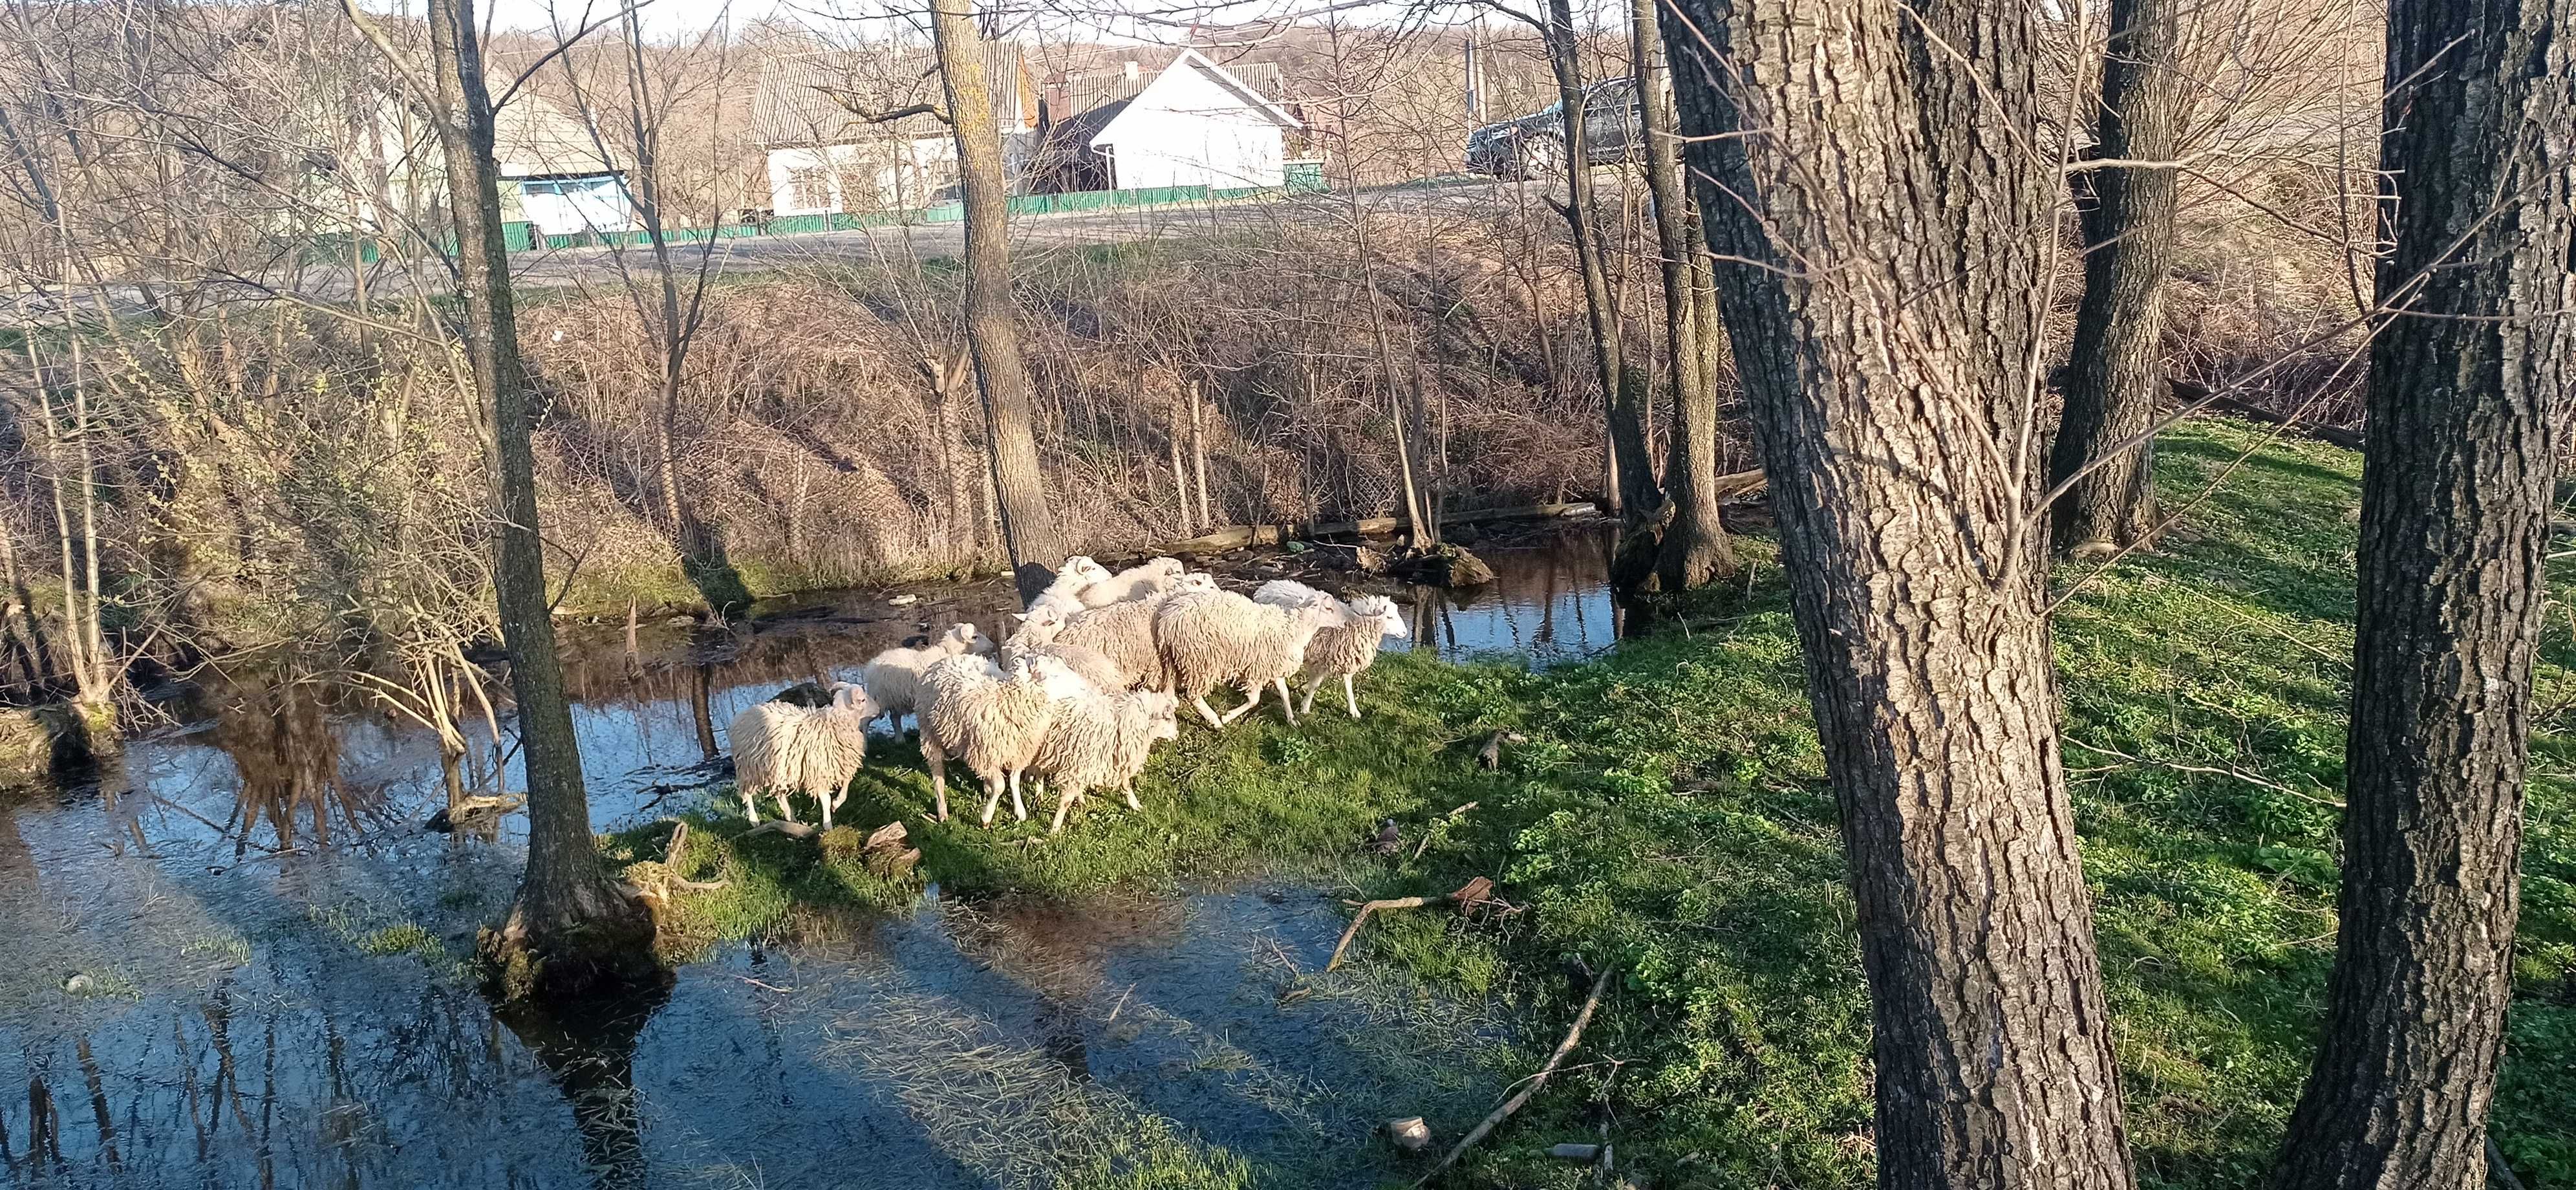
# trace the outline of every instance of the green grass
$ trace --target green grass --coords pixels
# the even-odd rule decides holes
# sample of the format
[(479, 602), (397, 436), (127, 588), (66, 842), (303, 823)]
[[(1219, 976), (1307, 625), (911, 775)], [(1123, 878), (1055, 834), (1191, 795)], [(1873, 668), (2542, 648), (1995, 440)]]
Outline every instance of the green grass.
[[(1665, 1185), (1857, 1187), (1871, 1178), (1868, 1012), (1836, 824), (1782, 590), (1759, 584), (1686, 610), (1690, 625), (1548, 673), (1390, 656), (1364, 679), (1365, 723), (1327, 714), (1292, 732), (1268, 715), (1220, 737), (1189, 727), (1141, 783), (1142, 815), (1095, 804), (1060, 838), (1037, 843), (1044, 821), (998, 830), (925, 821), (927, 784), (911, 754), (874, 755), (840, 818), (866, 828), (902, 816), (925, 854), (921, 873), (954, 892), (1082, 893), (1112, 886), (1168, 890), (1281, 870), (1374, 896), (1443, 891), (1482, 873), (1528, 911), (1478, 929), (1453, 929), (1444, 914), (1388, 914), (1369, 925), (1362, 961), (1398, 965), (1459, 996), (1491, 996), (1522, 1014), (1533, 1046), (1552, 1042), (1580, 994), (1559, 971), (1564, 956), (1618, 962), (1629, 974), (1588, 1033), (1578, 1064), (1465, 1164), (1454, 1185), (1578, 1186), (1583, 1173), (1537, 1155), (1547, 1141), (1597, 1134), (1592, 1101), (1608, 1099), (1623, 1162)], [(2260, 1178), (2306, 1072), (2332, 957), (2337, 817), (2349, 675), (2357, 457), (2316, 443), (2266, 441), (2253, 426), (2199, 420), (2162, 440), (2158, 476), (2170, 506), (2207, 494), (2163, 547), (2086, 581), (2056, 622), (2069, 766), (2140, 1174), (2150, 1187), (2236, 1187)], [(2576, 649), (2565, 610), (2554, 606), (2540, 674), (2517, 987), (2493, 1135), (2529, 1186), (2576, 1183), (2576, 852), (2570, 849)], [(779, 933), (801, 913), (902, 904), (918, 881), (880, 882), (841, 849), (771, 838), (741, 840), (721, 817), (694, 834), (681, 874), (730, 881), (722, 891), (677, 898), (682, 935), (702, 941)], [(1354, 846), (1383, 815), (1434, 839), (1418, 859), (1365, 856)], [(661, 859), (662, 826), (613, 840), (621, 860)], [(1487, 773), (1472, 754), (1499, 727), (1528, 736)]]

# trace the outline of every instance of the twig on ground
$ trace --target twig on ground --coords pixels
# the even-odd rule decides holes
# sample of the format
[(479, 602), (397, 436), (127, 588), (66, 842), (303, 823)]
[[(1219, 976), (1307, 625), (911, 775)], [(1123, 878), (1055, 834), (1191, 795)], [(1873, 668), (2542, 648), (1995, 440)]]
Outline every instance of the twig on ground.
[(1615, 964), (1605, 964), (1571, 1027), (1544, 1065), (1519, 1092), (1508, 1098), (1457, 1143), (1436, 1165), (1412, 1185), (1419, 1188), (1453, 1164), (1460, 1156), (1528, 1102), (1543, 1086), (1578, 1043), (1617, 968)]
[(2346, 808), (2344, 802), (2311, 794), (2229, 766), (2203, 766), (2142, 758), (2065, 736), (2065, 742), (2084, 749), (2137, 764), (2144, 764), (2179, 772), (2226, 776), (2259, 787), (2318, 804), (2341, 810)]
[(1422, 896), (1374, 900), (1363, 903), (1334, 950), (1325, 968), (1328, 972), (1335, 969), (1364, 922), (1374, 911), (1417, 908), (1447, 902), (1465, 908), (1483, 903), (1492, 897), (1493, 881), (1480, 875), (1446, 896)]

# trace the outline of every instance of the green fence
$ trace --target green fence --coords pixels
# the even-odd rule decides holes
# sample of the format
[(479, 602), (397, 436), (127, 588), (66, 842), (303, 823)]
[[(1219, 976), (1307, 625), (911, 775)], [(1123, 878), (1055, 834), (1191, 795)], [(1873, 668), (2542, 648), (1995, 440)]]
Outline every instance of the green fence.
[[(1294, 162), (1285, 188), (1184, 186), (1012, 196), (1006, 210), (1013, 215), (1069, 214), (1263, 197), (1286, 193), (1305, 193), (1323, 189), (1319, 164), (1308, 178), (1296, 172), (1301, 163)], [(706, 228), (664, 229), (665, 242), (682, 243), (760, 236), (800, 235), (906, 224), (937, 224), (963, 221), (963, 204), (952, 202), (890, 212), (794, 215)], [(651, 238), (642, 230), (538, 236), (530, 224), (510, 223), (512, 251), (590, 247), (634, 247), (648, 245)]]

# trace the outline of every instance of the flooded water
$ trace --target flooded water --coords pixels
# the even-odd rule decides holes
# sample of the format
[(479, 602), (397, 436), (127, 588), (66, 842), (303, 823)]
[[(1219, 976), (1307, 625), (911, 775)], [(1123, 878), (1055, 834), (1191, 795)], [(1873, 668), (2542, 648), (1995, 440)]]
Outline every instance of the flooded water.
[[(1344, 925), (1340, 907), (1310, 890), (1237, 888), (1172, 899), (958, 905), (931, 896), (906, 916), (804, 921), (787, 942), (726, 948), (681, 970), (667, 993), (568, 1025), (497, 1015), (461, 973), (474, 930), (506, 904), (519, 864), (516, 816), (490, 841), (429, 834), (417, 825), (447, 798), (439, 753), (428, 732), (333, 708), (307, 683), (211, 690), (206, 723), (130, 746), (123, 771), (88, 789), (0, 797), (0, 1168), (23, 1186), (1047, 1186), (1096, 1170), (1237, 1168), (1255, 1185), (1365, 1186), (1392, 1166), (1370, 1127), (1447, 1102), (1482, 1106), (1498, 1080), (1475, 1058), (1509, 1035), (1508, 1023), (1375, 974), (1309, 982)], [(813, 596), (766, 609), (756, 632), (725, 634), (646, 626), (631, 664), (620, 630), (571, 635), (565, 656), (597, 828), (610, 830), (702, 801), (720, 772), (720, 724), (788, 682), (850, 675), (874, 651), (962, 615), (992, 628), (1010, 596), (997, 585), (942, 590), (899, 608), (868, 592)], [(1412, 591), (1415, 648), (1553, 662), (1605, 649), (1615, 636), (1597, 539), (1574, 534), (1480, 548), (1501, 581), (1470, 593)], [(492, 781), (493, 740), (476, 734), (469, 781)], [(1247, 578), (1292, 569), (1285, 559), (1247, 561)], [(518, 788), (507, 746), (496, 759), (504, 784)]]

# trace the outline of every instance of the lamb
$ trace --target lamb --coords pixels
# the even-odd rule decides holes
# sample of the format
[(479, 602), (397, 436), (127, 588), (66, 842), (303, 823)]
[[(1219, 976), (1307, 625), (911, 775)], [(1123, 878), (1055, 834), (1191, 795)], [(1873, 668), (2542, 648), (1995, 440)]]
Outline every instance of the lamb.
[(1067, 558), (1050, 585), (1028, 603), (1031, 612), (1043, 607), (1059, 608), (1068, 615), (1083, 610), (1080, 593), (1091, 585), (1109, 580), (1113, 577), (1107, 569), (1089, 556), (1077, 555)]
[(1133, 780), (1142, 772), (1155, 742), (1177, 738), (1177, 696), (1158, 692), (1098, 691), (1058, 704), (1054, 722), (1032, 768), (1057, 792), (1057, 806), (1049, 834), (1060, 833), (1070, 809), (1093, 789), (1119, 788), (1130, 810), (1141, 810), (1133, 789)]
[(859, 679), (873, 702), (887, 720), (890, 731), (900, 733), (902, 714), (915, 711), (921, 698), (921, 676), (930, 665), (949, 656), (993, 653), (994, 643), (971, 623), (962, 622), (950, 627), (927, 647), (890, 649), (880, 652), (864, 666)]
[[(1343, 625), (1348, 618), (1337, 604), (1308, 603), (1291, 609), (1267, 605), (1230, 591), (1178, 593), (1161, 601), (1154, 610), (1153, 635), (1159, 655), (1174, 678), (1176, 693), (1188, 699), (1213, 728), (1222, 729), (1257, 706), (1262, 688), (1276, 685), (1287, 722), (1295, 724), (1295, 712), (1285, 679), (1299, 670), (1309, 642), (1319, 629)], [(1235, 685), (1247, 695), (1244, 703), (1221, 717), (1206, 703), (1205, 694), (1218, 685)]]
[[(1319, 630), (1307, 647), (1303, 664), (1312, 676), (1298, 710), (1309, 714), (1316, 693), (1329, 676), (1339, 674), (1345, 691), (1346, 708), (1353, 719), (1360, 718), (1353, 683), (1354, 677), (1374, 664), (1383, 637), (1409, 638), (1409, 630), (1392, 599), (1370, 594), (1343, 605), (1350, 622), (1343, 626)], [(1294, 581), (1282, 579), (1267, 582), (1253, 594), (1257, 602), (1285, 607), (1334, 599), (1330, 595)]]
[(867, 724), (878, 711), (862, 686), (838, 681), (829, 707), (809, 708), (772, 701), (754, 705), (737, 715), (728, 726), (728, 740), (734, 753), (738, 786), (748, 819), (758, 820), (754, 794), (765, 791), (776, 794), (781, 819), (794, 820), (789, 797), (794, 793), (808, 793), (820, 803), (823, 828), (830, 830), (834, 810), (846, 799), (848, 782), (863, 767)]
[(947, 821), (946, 760), (952, 755), (964, 761), (985, 785), (989, 796), (980, 819), (989, 828), (1004, 790), (1010, 793), (1018, 820), (1028, 818), (1019, 788), (1020, 775), (1034, 761), (1051, 728), (1057, 700), (1049, 695), (1049, 682), (1079, 681), (1058, 660), (1015, 656), (1004, 670), (979, 657), (961, 656), (937, 661), (923, 674), (924, 699), (920, 709), (922, 752), (932, 775), (937, 820)]
[(1158, 557), (1122, 571), (1107, 580), (1093, 583), (1079, 590), (1075, 595), (1084, 608), (1093, 608), (1143, 598), (1175, 588), (1187, 572), (1184, 564), (1176, 558)]

